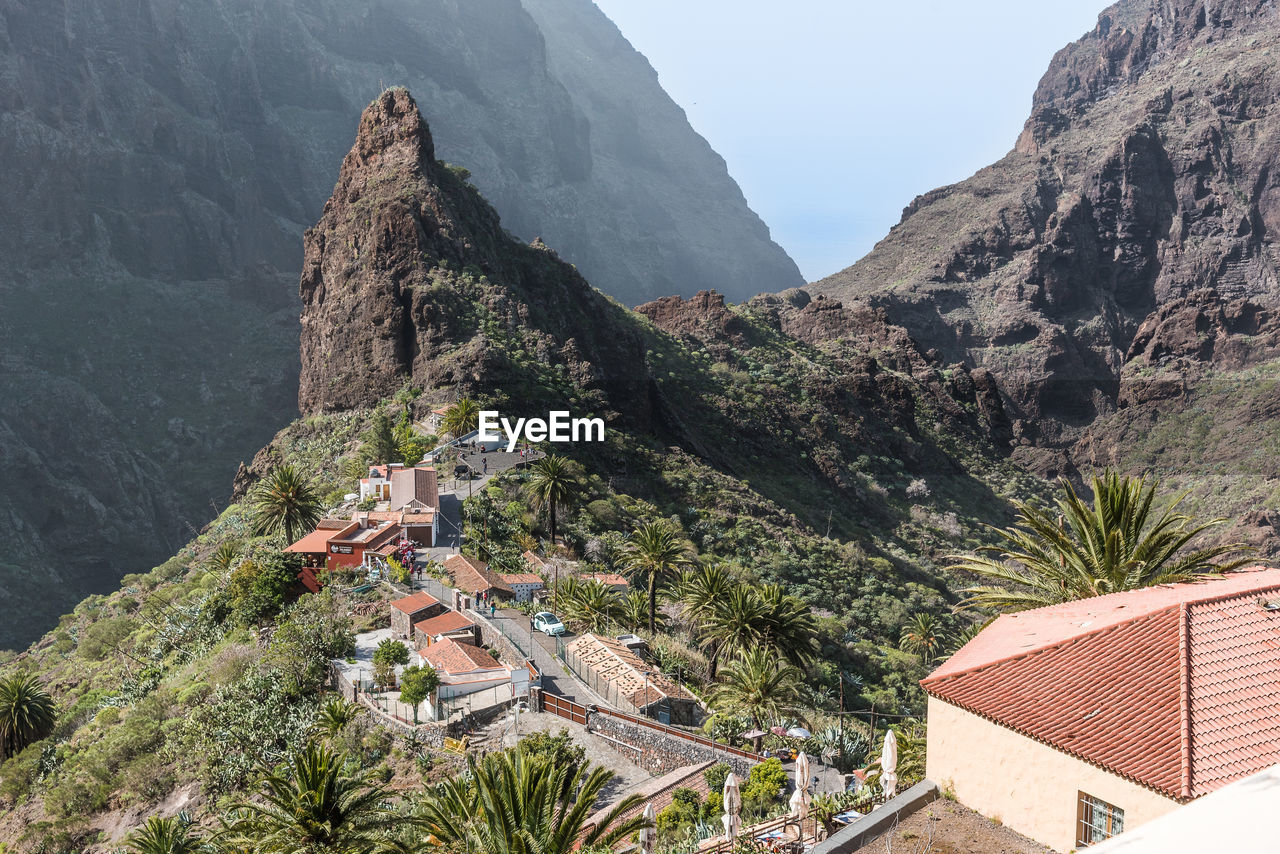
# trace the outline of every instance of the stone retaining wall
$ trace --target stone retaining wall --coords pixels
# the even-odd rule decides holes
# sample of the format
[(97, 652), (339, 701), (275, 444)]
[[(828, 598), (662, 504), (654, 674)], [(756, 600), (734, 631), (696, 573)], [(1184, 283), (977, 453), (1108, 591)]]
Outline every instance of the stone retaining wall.
[(588, 717), (588, 730), (638, 749), (638, 753), (616, 745), (618, 752), (655, 775), (667, 774), (677, 769), (710, 761), (728, 763), (735, 774), (744, 779), (755, 763), (748, 759), (714, 749), (708, 746), (683, 739), (606, 714), (594, 711)]

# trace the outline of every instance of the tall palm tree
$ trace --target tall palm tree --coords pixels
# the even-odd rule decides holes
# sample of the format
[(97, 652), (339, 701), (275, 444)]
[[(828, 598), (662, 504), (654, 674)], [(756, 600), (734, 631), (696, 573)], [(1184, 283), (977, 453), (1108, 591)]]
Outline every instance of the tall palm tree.
[(52, 732), (56, 719), (55, 705), (51, 697), (32, 674), (16, 674), (0, 680), (0, 759), (16, 755), (29, 745), (46, 737)]
[(314, 743), (291, 755), (287, 776), (271, 774), (263, 781), (260, 802), (245, 800), (236, 805), (234, 816), (217, 836), (219, 844), (248, 845), (258, 852), (340, 852), (344, 854), (366, 854), (373, 851), (385, 837), (390, 822), (415, 821), (394, 813), (383, 805), (388, 792), (369, 781), (367, 775), (350, 777), (344, 773), (345, 757)]
[(468, 756), (468, 775), (452, 777), (430, 790), (422, 810), (426, 829), (444, 844), (465, 845), (467, 850), (498, 854), (568, 854), (573, 851), (612, 848), (647, 825), (641, 813), (625, 819), (621, 817), (643, 803), (639, 794), (623, 798), (594, 826), (586, 830), (586, 821), (595, 811), (600, 797), (615, 774), (605, 768), (584, 763), (577, 768), (542, 757), (529, 757), (519, 749), (491, 754), (480, 762)]
[(624, 548), (624, 562), (631, 574), (645, 578), (647, 583), (649, 614), (649, 632), (654, 633), (656, 629), (657, 586), (672, 578), (678, 571), (694, 562), (691, 546), (680, 535), (670, 523), (664, 520), (657, 520), (642, 524), (631, 534)]
[(282, 531), (286, 540), (292, 543), (317, 524), (321, 517), (322, 501), (311, 481), (298, 469), (290, 464), (281, 464), (273, 469), (254, 490), (252, 501), (255, 514), (254, 531), (255, 535), (268, 535)]
[(761, 647), (755, 647), (746, 651), (725, 665), (720, 675), (720, 680), (713, 688), (711, 694), (713, 704), (726, 709), (740, 711), (749, 716), (755, 729), (763, 729), (768, 721), (789, 717), (804, 719), (799, 689), (803, 674), (801, 669), (786, 663), (775, 651)]
[(945, 640), (943, 627), (936, 616), (925, 612), (918, 612), (913, 614), (901, 632), (899, 648), (907, 652), (919, 655), (926, 665), (930, 664), (937, 656), (944, 644)]
[(206, 850), (204, 842), (197, 833), (192, 832), (190, 818), (184, 815), (162, 818), (158, 816), (151, 816), (145, 824), (132, 831), (125, 840), (126, 850), (135, 854), (194, 854)]
[(704, 626), (701, 635), (701, 644), (708, 657), (708, 679), (715, 680), (721, 655), (750, 649), (763, 642), (764, 620), (766, 609), (765, 603), (755, 589), (746, 585), (738, 585), (731, 588), (727, 594), (711, 603), (703, 618)]
[(707, 615), (714, 606), (726, 598), (731, 590), (735, 588), (735, 579), (726, 565), (718, 562), (707, 562), (683, 572), (675, 588), (675, 597), (679, 603), (682, 618), (696, 631), (705, 625)]
[(1093, 505), (1080, 498), (1069, 482), (1062, 480), (1062, 495), (1056, 501), (1057, 514), (1026, 503), (1018, 503), (1018, 520), (1014, 528), (997, 531), (1002, 543), (971, 555), (951, 555), (951, 569), (970, 572), (999, 583), (968, 587), (966, 604), (1015, 611), (1161, 584), (1187, 581), (1242, 566), (1246, 559), (1213, 562), (1251, 551), (1242, 542), (1188, 550), (1187, 545), (1201, 533), (1226, 521), (1218, 518), (1199, 524), (1191, 516), (1175, 511), (1185, 495), (1177, 496), (1160, 511), (1153, 507), (1159, 482), (1125, 476), (1110, 471), (1092, 479)]
[(762, 631), (762, 641), (780, 652), (793, 664), (802, 665), (812, 659), (817, 649), (817, 622), (810, 609), (801, 599), (785, 592), (780, 584), (770, 584), (759, 585), (758, 593), (764, 609)]
[(529, 479), (524, 486), (525, 493), (536, 511), (544, 508), (548, 511), (551, 540), (555, 545), (557, 531), (557, 509), (574, 503), (580, 497), (583, 487), (580, 470), (576, 463), (561, 455), (551, 454), (538, 460), (531, 466)]
[(479, 414), (480, 410), (479, 405), (471, 398), (463, 397), (450, 407), (441, 419), (441, 430), (450, 433), (455, 437), (460, 437), (478, 429)]

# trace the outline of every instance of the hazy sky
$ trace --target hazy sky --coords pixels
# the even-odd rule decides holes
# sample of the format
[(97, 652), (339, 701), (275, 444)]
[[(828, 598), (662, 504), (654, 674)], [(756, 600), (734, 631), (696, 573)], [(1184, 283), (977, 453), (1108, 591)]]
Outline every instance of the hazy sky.
[(810, 281), (846, 267), (867, 252), (900, 217), (902, 209), (915, 195), (964, 178), (1009, 152), (1029, 112), (1032, 92), (1055, 51), (1092, 29), (1109, 0), (1009, 0), (865, 2), (861, 0), (595, 0), (633, 45), (650, 59), (668, 93), (685, 109), (693, 126), (724, 157), (749, 202)]

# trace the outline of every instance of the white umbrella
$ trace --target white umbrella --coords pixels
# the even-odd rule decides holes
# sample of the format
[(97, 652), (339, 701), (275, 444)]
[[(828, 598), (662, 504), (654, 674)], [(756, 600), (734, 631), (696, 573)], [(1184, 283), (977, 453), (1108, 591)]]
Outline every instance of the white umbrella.
[(649, 802), (644, 809), (643, 816), (648, 825), (639, 832), (639, 843), (641, 854), (654, 854), (657, 840), (656, 823), (656, 812), (653, 804)]
[(723, 807), (725, 811), (721, 821), (725, 828), (725, 839), (731, 843), (736, 836), (740, 826), (739, 812), (741, 808), (741, 797), (737, 778), (734, 773), (730, 772), (725, 779), (722, 795)]
[(811, 779), (810, 761), (807, 755), (802, 750), (795, 761), (795, 790), (790, 803), (792, 812), (800, 822), (808, 817), (809, 807), (809, 794), (808, 789)]
[(891, 797), (895, 794), (897, 782), (898, 747), (896, 735), (890, 728), (886, 733), (883, 743), (880, 763), (882, 772), (881, 781), (886, 797)]

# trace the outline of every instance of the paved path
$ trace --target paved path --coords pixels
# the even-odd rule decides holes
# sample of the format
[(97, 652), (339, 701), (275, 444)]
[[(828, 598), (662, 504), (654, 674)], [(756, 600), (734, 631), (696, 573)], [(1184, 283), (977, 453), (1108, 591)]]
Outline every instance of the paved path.
[[(557, 643), (555, 638), (530, 629), (530, 618), (514, 608), (498, 609), (492, 621), (501, 625), (507, 635), (513, 636), (521, 649), (532, 649), (532, 659), (542, 673), (542, 686), (545, 691), (584, 705), (599, 702), (567, 672), (563, 664), (556, 656)], [(575, 636), (567, 632), (563, 637), (567, 641)]]

